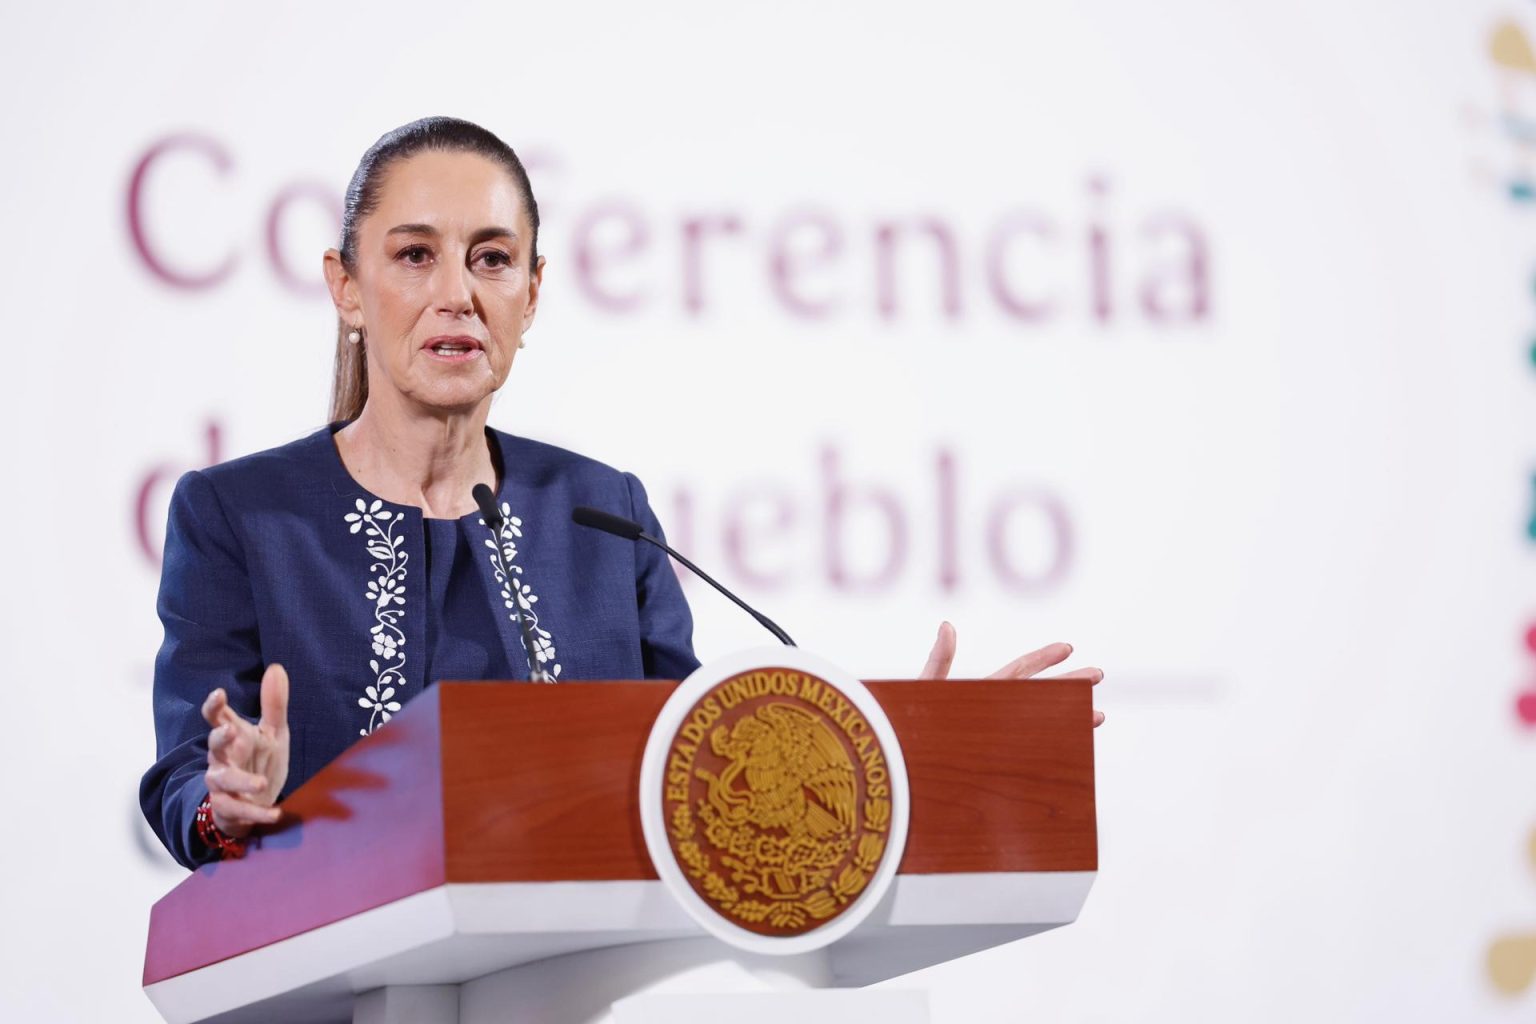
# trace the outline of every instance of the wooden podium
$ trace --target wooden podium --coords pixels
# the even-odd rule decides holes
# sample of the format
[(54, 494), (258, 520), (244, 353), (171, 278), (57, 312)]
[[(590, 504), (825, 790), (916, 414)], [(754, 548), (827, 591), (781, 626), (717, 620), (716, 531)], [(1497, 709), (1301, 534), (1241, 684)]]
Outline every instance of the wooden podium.
[(290, 1022), (588, 1021), (608, 1012), (609, 1004), (713, 960), (762, 987), (862, 987), (1075, 920), (1098, 869), (1090, 687), (1077, 681), (870, 681), (901, 744), (910, 785), (910, 828), (896, 879), (880, 904), (854, 931), (818, 954), (786, 958), (746, 955), (705, 934), (659, 881), (642, 836), (637, 779), (650, 726), (676, 684), (656, 681), (528, 684), (444, 682), (430, 688), (381, 730), (361, 740), (286, 800), (287, 823), (258, 841), (245, 859), (204, 866), (161, 899), (152, 909), (143, 978), (146, 993), (167, 1022)]

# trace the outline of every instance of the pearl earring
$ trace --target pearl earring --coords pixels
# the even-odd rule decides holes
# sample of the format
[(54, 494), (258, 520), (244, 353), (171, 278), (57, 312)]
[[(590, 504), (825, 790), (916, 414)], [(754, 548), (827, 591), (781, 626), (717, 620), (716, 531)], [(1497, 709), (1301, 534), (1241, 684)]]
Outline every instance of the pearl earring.
[(525, 339), (520, 338), (519, 343), (519, 349), (528, 347)]
[(347, 341), (352, 344), (359, 344), (362, 339), (362, 334), (360, 328), (353, 328), (347, 335)]

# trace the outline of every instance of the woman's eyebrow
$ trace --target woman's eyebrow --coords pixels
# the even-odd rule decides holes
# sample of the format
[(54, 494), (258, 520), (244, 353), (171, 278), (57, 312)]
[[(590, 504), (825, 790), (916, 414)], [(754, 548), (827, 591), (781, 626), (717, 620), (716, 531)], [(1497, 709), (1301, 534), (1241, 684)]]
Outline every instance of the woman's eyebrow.
[[(505, 237), (516, 242), (517, 234), (509, 228), (500, 226), (489, 226), (477, 230), (471, 238), (471, 244), (493, 238)], [(410, 223), (396, 226), (388, 230), (387, 235), (403, 234), (420, 234), (434, 237), (438, 236), (438, 231), (432, 225), (417, 223)]]
[(471, 244), (495, 238), (505, 238), (514, 242), (518, 239), (516, 233), (509, 228), (500, 226), (490, 226), (477, 230), (471, 237)]

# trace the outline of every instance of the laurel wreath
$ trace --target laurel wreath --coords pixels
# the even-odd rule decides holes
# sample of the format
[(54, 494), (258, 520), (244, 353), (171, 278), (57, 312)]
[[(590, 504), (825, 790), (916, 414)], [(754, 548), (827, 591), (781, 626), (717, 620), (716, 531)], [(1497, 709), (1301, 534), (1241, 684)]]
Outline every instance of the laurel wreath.
[(868, 884), (886, 847), (885, 832), (889, 826), (891, 808), (889, 800), (874, 798), (866, 801), (863, 826), (866, 831), (859, 837), (853, 858), (830, 884), (796, 900), (765, 901), (748, 896), (713, 870), (697, 839), (698, 831), (693, 813), (685, 803), (674, 808), (670, 830), (675, 854), (689, 876), (699, 881), (704, 894), (724, 912), (744, 922), (755, 924), (766, 920), (773, 926), (786, 929), (798, 928), (809, 920), (825, 920), (858, 896)]

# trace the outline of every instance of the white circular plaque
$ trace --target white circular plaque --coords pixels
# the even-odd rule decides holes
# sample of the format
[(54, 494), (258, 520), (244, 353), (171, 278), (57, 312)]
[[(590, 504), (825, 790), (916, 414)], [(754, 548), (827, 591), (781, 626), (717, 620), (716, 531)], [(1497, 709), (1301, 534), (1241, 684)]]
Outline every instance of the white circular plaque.
[(823, 659), (792, 647), (764, 647), (732, 654), (703, 665), (680, 684), (659, 713), (646, 745), (640, 779), (641, 819), (648, 852), (661, 879), (696, 922), (718, 938), (753, 953), (794, 954), (824, 947), (852, 931), (878, 904), (890, 885), (903, 853), (908, 828), (909, 796), (905, 765), (897, 738), (882, 708), (859, 679)]

